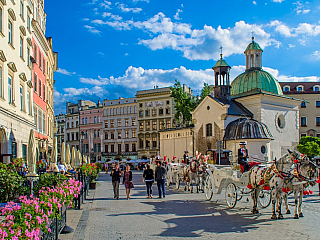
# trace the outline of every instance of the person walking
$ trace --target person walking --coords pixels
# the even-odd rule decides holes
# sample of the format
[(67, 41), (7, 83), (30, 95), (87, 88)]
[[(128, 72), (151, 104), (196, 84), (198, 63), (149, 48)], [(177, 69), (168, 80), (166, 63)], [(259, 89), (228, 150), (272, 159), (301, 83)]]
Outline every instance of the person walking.
[(134, 186), (132, 182), (132, 173), (130, 169), (130, 167), (131, 166), (127, 165), (126, 166), (125, 172), (123, 178), (123, 183), (125, 184), (127, 199), (128, 201), (130, 197), (130, 192), (131, 188), (134, 188)]
[(114, 194), (114, 198), (119, 199), (119, 185), (120, 179), (122, 175), (121, 171), (119, 170), (119, 166), (120, 165), (116, 164), (114, 169), (112, 169), (110, 176), (112, 177), (112, 181)]
[(165, 167), (162, 165), (160, 161), (157, 161), (157, 166), (155, 172), (155, 179), (157, 180), (157, 184), (159, 196), (160, 199), (161, 197), (162, 195), (164, 199), (165, 197), (165, 187), (166, 171)]
[(147, 190), (147, 194), (148, 194), (147, 198), (151, 198), (153, 197), (152, 194), (152, 185), (154, 181), (154, 173), (152, 169), (150, 168), (150, 164), (147, 164), (147, 166), (143, 173), (143, 182), (147, 183), (146, 184)]
[(109, 166), (107, 162), (105, 164), (105, 170), (106, 174), (108, 174), (108, 170)]

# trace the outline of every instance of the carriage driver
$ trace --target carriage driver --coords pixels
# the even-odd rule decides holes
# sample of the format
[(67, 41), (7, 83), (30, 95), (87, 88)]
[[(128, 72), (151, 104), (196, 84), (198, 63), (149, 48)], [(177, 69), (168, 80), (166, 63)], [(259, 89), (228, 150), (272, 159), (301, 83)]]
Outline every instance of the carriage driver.
[(238, 150), (238, 163), (243, 166), (244, 170), (244, 172), (249, 171), (250, 166), (247, 160), (248, 158), (248, 150), (246, 148), (246, 142), (240, 142), (240, 148)]
[(188, 165), (189, 164), (189, 160), (188, 151), (185, 151), (183, 156), (184, 160), (184, 163)]

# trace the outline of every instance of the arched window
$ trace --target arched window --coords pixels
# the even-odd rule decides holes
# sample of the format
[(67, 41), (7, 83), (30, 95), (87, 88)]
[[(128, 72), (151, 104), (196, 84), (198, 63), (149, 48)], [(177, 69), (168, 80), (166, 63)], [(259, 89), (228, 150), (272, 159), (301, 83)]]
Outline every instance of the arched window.
[(82, 118), (82, 124), (84, 124), (84, 118)]
[(131, 105), (130, 109), (130, 113), (133, 113), (133, 109)]
[(101, 122), (100, 121), (99, 115), (97, 118), (97, 123)]
[(284, 87), (284, 92), (289, 92), (290, 90), (291, 89), (287, 86)]
[(106, 115), (109, 116), (109, 109), (106, 110)]
[(210, 123), (206, 125), (206, 135), (207, 137), (212, 136), (212, 124)]
[(94, 123), (96, 123), (96, 117), (94, 117)]
[(126, 114), (126, 109), (127, 108), (123, 107), (123, 114)]
[(88, 118), (86, 116), (85, 120), (85, 124), (89, 123), (88, 122)]
[(113, 115), (115, 115), (116, 114), (115, 109), (114, 107), (113, 109)]
[(250, 56), (250, 68), (254, 67), (254, 56), (252, 53)]
[(122, 107), (120, 107), (120, 116), (122, 113)]
[(136, 106), (134, 106), (134, 113), (136, 113)]
[(127, 114), (129, 114), (129, 105), (127, 108)]

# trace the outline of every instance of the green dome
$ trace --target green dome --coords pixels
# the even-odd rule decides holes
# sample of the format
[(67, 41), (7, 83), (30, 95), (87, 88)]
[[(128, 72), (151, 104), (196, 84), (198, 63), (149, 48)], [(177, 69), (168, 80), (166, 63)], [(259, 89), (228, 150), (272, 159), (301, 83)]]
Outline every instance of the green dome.
[(231, 84), (231, 96), (234, 96), (241, 95), (250, 91), (255, 90), (259, 90), (279, 95), (283, 95), (282, 89), (280, 85), (276, 79), (269, 73), (265, 71), (258, 69), (250, 69), (241, 74), (235, 78)]
[(224, 59), (219, 59), (221, 60), (218, 60), (214, 67), (214, 68), (217, 67), (230, 67), (226, 62)]
[(252, 38), (252, 42), (248, 45), (244, 53), (245, 53), (250, 50), (259, 50), (263, 51), (262, 49), (257, 42), (254, 41), (254, 38)]

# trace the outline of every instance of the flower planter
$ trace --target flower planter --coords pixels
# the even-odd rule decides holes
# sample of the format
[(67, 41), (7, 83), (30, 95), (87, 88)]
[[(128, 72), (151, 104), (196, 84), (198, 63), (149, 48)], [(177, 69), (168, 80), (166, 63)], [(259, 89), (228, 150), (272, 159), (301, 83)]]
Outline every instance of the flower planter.
[(91, 182), (89, 186), (90, 189), (96, 189), (96, 182)]

